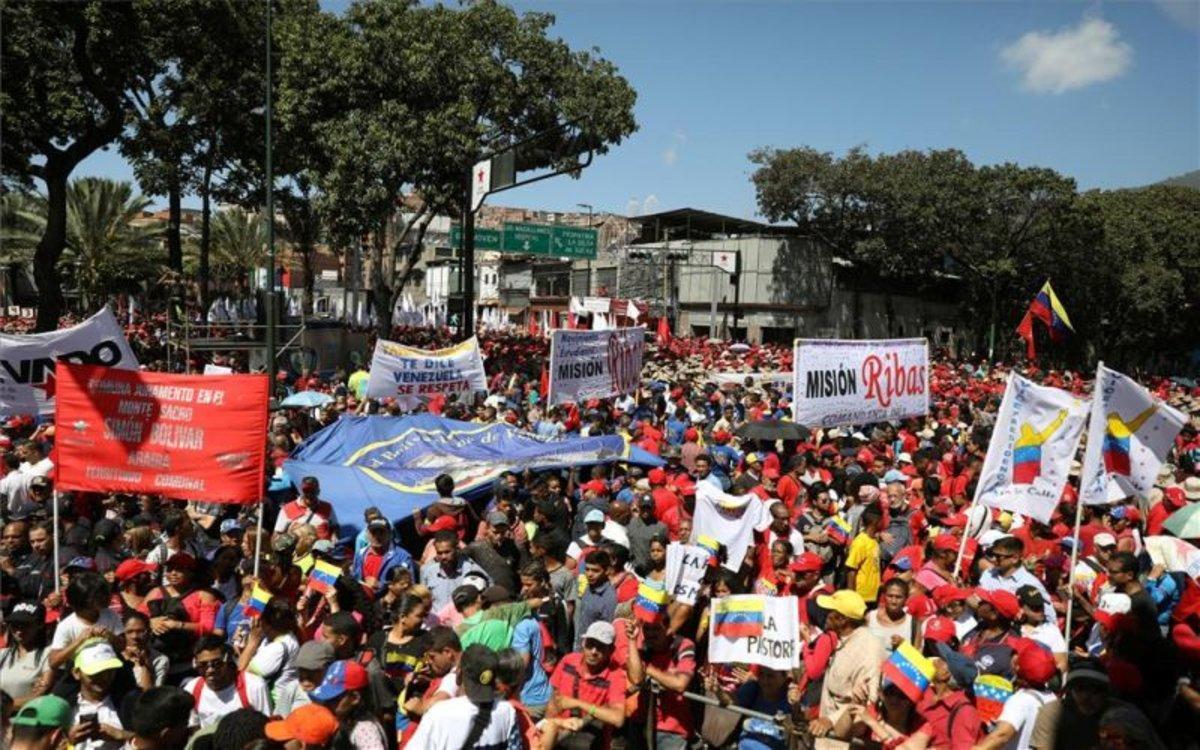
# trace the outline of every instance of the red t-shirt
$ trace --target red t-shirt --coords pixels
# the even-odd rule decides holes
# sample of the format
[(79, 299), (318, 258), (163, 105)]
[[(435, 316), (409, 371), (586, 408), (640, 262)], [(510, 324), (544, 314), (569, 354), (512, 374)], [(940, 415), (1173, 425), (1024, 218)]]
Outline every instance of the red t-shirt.
[[(655, 723), (657, 731), (690, 736), (692, 721), (690, 707), (682, 694), (664, 689), (657, 697)], [(676, 635), (668, 648), (658, 650), (649, 655), (643, 655), (644, 663), (664, 671), (679, 674), (693, 675), (696, 669), (695, 644), (690, 640)], [(625, 667), (628, 658), (630, 643), (626, 634), (623, 621), (617, 621), (616, 626), (616, 638), (612, 664)], [(645, 691), (639, 693), (638, 707), (631, 719), (645, 721)]]
[(377, 553), (368, 548), (364, 556), (362, 570), (363, 580), (372, 579), (378, 580), (380, 571), (383, 563), (383, 555)]
[(790, 474), (786, 474), (780, 478), (777, 484), (776, 493), (779, 499), (783, 501), (792, 513), (796, 511), (795, 506), (797, 499), (800, 497), (802, 490), (800, 483)]
[(551, 686), (561, 694), (591, 704), (607, 707), (624, 707), (627, 680), (624, 668), (615, 666), (612, 662), (605, 668), (593, 674), (583, 662), (581, 653), (572, 652), (562, 658), (550, 679)]

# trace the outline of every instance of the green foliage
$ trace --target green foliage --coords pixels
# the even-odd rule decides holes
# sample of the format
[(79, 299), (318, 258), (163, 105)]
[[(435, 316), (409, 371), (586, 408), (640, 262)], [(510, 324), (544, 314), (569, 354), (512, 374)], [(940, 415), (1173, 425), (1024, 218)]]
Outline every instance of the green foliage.
[(1005, 164), (976, 167), (959, 150), (909, 151), (871, 156), (860, 146), (840, 157), (805, 147), (785, 150), (759, 149), (748, 157), (757, 167), (752, 177), (761, 213), (772, 221), (789, 221), (826, 243), (835, 253), (918, 290), (945, 272), (962, 277), (961, 305), (980, 345), (990, 325), (995, 324), (999, 351), (1019, 348), (1012, 332), (1043, 280), (1051, 278), (1079, 333), (1067, 353), (1078, 361), (1092, 348), (1111, 361), (1133, 356), (1151, 340), (1161, 351), (1178, 353), (1196, 346), (1198, 325), (1194, 291), (1200, 281), (1200, 192), (1180, 187), (1157, 186), (1141, 190), (1079, 194), (1073, 180), (1049, 169)]
[[(217, 212), (213, 218), (211, 228), (211, 267), (213, 279), (218, 285), (236, 282), (243, 279), (254, 269), (264, 264), (266, 259), (266, 226), (261, 215), (237, 207)], [(195, 243), (185, 246), (184, 267), (186, 272), (195, 273), (199, 265), (199, 246)]]

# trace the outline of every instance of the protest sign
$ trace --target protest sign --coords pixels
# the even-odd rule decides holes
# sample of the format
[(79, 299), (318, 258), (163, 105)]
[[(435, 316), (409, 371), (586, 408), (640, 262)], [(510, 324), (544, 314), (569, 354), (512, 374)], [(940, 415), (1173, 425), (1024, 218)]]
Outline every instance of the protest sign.
[(698, 545), (689, 545), (673, 542), (668, 545), (665, 568), (665, 578), (666, 588), (676, 602), (689, 605), (695, 605), (703, 578), (708, 566), (708, 561), (713, 554), (707, 549)]
[(555, 404), (611, 397), (634, 392), (639, 384), (644, 348), (644, 327), (607, 329), (601, 331), (556, 329), (552, 332), (549, 374), (549, 403)]
[(797, 598), (793, 596), (777, 597), (740, 595), (713, 600), (714, 609), (718, 604), (732, 599), (745, 604), (744, 609), (762, 613), (762, 635), (749, 635), (733, 638), (717, 635), (717, 617), (710, 618), (708, 655), (710, 663), (754, 664), (778, 670), (789, 670), (799, 666)]
[(264, 375), (177, 375), (121, 370), (93, 365), (77, 365), (63, 362), (59, 364), (55, 455), (56, 485), (57, 489), (102, 492), (153, 493), (172, 498), (218, 502), (253, 502), (262, 497), (267, 423), (268, 378)]
[(793, 369), (794, 420), (810, 427), (830, 427), (899, 420), (908, 417), (925, 415), (928, 411), (929, 399), (928, 345), (925, 339), (854, 340), (797, 339), (794, 346)]
[(62, 359), (75, 363), (101, 365), (123, 369), (137, 369), (138, 363), (120, 325), (110, 309), (106, 307), (90, 318), (72, 327), (56, 331), (29, 335), (0, 334), (0, 415), (48, 415), (54, 412), (56, 384), (55, 373), (57, 360)]
[(473, 337), (454, 346), (438, 350), (424, 350), (381, 339), (377, 342), (371, 363), (366, 394), (369, 398), (393, 397), (404, 402), (429, 399), (437, 395), (468, 394), (487, 389), (482, 358), (476, 337)]

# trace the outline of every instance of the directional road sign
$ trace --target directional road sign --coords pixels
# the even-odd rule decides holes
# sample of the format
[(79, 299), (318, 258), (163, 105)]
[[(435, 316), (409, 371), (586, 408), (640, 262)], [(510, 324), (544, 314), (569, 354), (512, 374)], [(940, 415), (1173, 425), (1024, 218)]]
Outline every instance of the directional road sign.
[[(592, 259), (596, 257), (598, 233), (595, 229), (556, 225), (517, 222), (505, 223), (502, 230), (490, 229), (475, 229), (475, 248), (482, 250), (498, 250), (508, 253), (579, 259)], [(461, 247), (461, 227), (453, 224), (450, 231), (450, 243), (452, 247)]]

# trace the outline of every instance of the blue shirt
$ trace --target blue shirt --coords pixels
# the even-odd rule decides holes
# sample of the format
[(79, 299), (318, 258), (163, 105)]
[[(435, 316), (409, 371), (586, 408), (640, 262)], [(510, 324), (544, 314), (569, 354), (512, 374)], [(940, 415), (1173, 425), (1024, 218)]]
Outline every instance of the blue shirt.
[(246, 620), (246, 605), (239, 602), (230, 607), (225, 603), (219, 608), (214, 622), (214, 628), (222, 630), (225, 634), (226, 641), (230, 646), (234, 646), (234, 640), (239, 624)]
[[(785, 750), (787, 744), (782, 728), (773, 722), (755, 718), (749, 718), (744, 721), (738, 741), (738, 750)], [(752, 681), (744, 684), (738, 688), (734, 701), (737, 706), (773, 716), (779, 712), (788, 713), (791, 709), (784, 694), (779, 701), (771, 701), (764, 697), (757, 683)]]
[(549, 678), (541, 663), (544, 656), (541, 630), (536, 618), (528, 617), (518, 623), (513, 632), (511, 648), (529, 656), (529, 666), (526, 673), (526, 678), (520, 696), (521, 702), (530, 707), (541, 707), (548, 703), (551, 693)]
[(1016, 595), (1019, 589), (1027, 585), (1032, 585), (1040, 592), (1044, 600), (1044, 610), (1046, 614), (1047, 621), (1053, 624), (1057, 621), (1050, 597), (1043, 584), (1039, 579), (1022, 566), (1017, 566), (1009, 576), (1002, 576), (998, 574), (995, 568), (988, 569), (981, 575), (979, 587), (987, 591), (1002, 590)]

